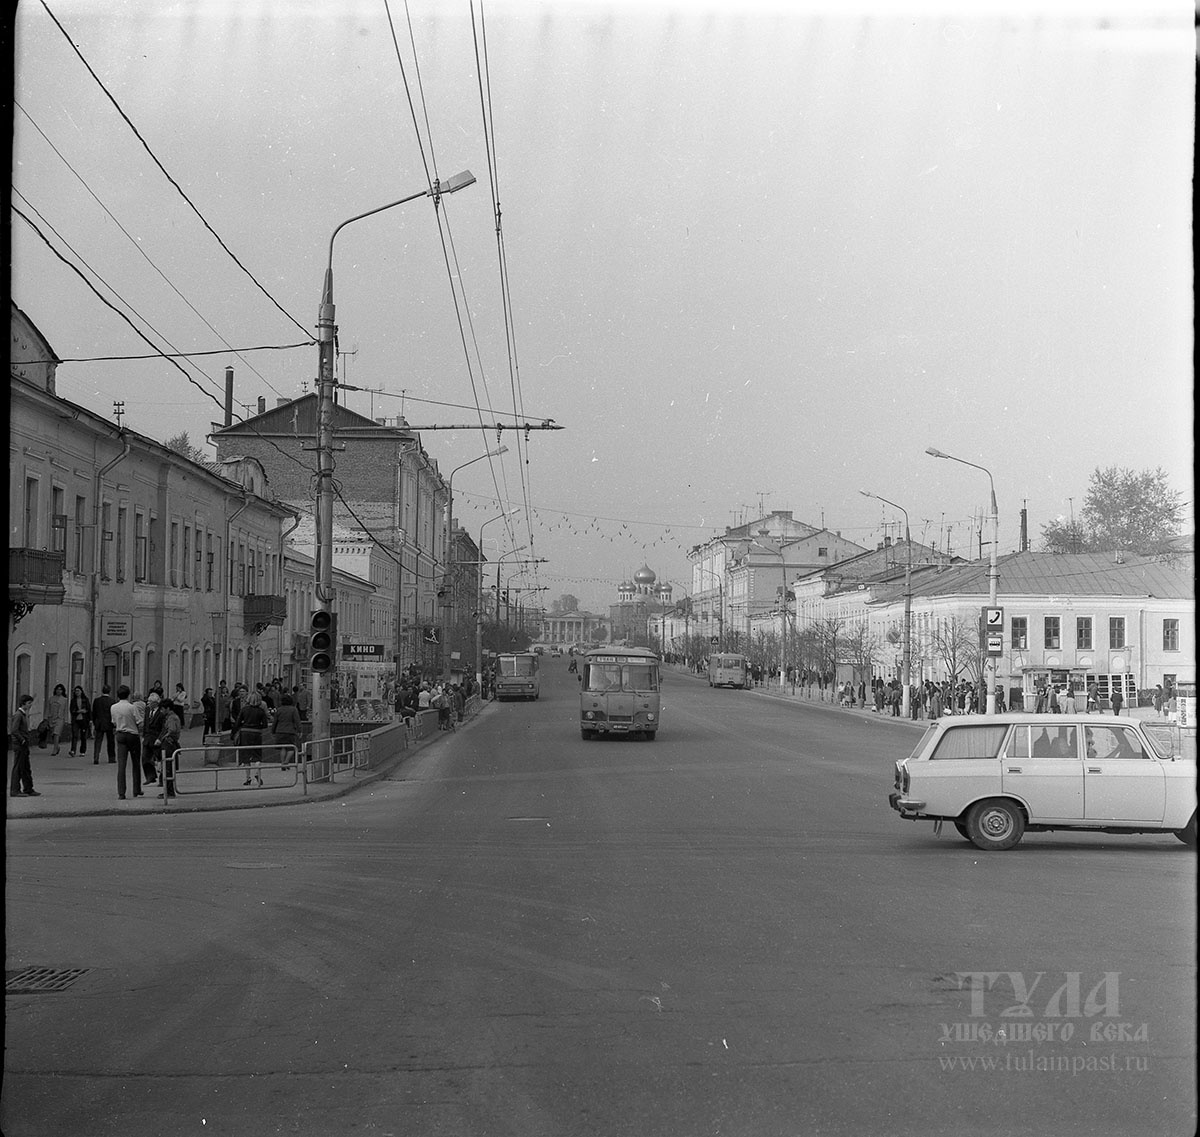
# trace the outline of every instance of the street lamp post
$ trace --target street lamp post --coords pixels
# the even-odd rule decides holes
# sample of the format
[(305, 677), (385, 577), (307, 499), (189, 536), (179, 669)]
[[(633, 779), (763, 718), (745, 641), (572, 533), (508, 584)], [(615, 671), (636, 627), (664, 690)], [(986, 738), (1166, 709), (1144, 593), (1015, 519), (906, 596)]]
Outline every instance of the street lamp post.
[(908, 514), (904, 507), (881, 496), (864, 490), (859, 490), (862, 495), (886, 503), (900, 510), (905, 515), (905, 534), (906, 554), (903, 637), (902, 652), (902, 714), (906, 719), (910, 713), (912, 588), (911, 587), (912, 551)]
[(495, 521), (510, 517), (519, 512), (519, 509), (515, 508), (487, 520), (480, 525), (480, 534), (478, 546), (480, 561), (477, 582), (476, 627), (476, 679), (477, 687), (482, 693), (482, 638), (483, 616), (483, 597), (482, 580), (484, 556), (483, 549), (483, 533), (487, 525)]
[(707, 569), (697, 564), (697, 568), (700, 573), (709, 575), (717, 582), (719, 599), (718, 620), (718, 650), (724, 650), (724, 632), (723, 628), (724, 616), (724, 603), (723, 580), (714, 570)]
[[(462, 463), (451, 470), (448, 481), (447, 501), (445, 515), (446, 560), (447, 564), (445, 587), (448, 593), (454, 574), (454, 561), (451, 529), (453, 518), (452, 508), (454, 475), (460, 470), (476, 462), (501, 455), (507, 452), (507, 446), (502, 446)], [(446, 661), (447, 674), (449, 670), (449, 658), (447, 654)], [(443, 606), (450, 607), (453, 600)]]
[[(990, 502), (992, 526), (992, 536), (989, 558), (989, 607), (997, 607), (999, 574), (997, 564), (998, 534), (998, 509), (992, 474), (987, 468), (960, 458), (945, 453), (933, 447), (928, 447), (925, 452), (933, 457), (954, 461), (982, 471), (988, 476), (990, 491)], [(996, 712), (996, 657), (988, 653), (986, 661), (987, 678), (986, 685), (986, 714), (993, 716)]]
[[(475, 177), (468, 171), (464, 171), (443, 182), (437, 180), (427, 189), (346, 219), (335, 227), (330, 237), (326, 271), (317, 324), (319, 363), (318, 376), (316, 502), (316, 555), (314, 559), (314, 587), (317, 610), (331, 613), (334, 599), (332, 553), (334, 489), (333, 482), (333, 398), (336, 332), (333, 269), (334, 242), (339, 232), (349, 224), (422, 197), (432, 197), (436, 208), (442, 195), (455, 192), (474, 183)], [(330, 679), (329, 674), (314, 672), (312, 676), (312, 736), (314, 740), (328, 740), (330, 727)]]

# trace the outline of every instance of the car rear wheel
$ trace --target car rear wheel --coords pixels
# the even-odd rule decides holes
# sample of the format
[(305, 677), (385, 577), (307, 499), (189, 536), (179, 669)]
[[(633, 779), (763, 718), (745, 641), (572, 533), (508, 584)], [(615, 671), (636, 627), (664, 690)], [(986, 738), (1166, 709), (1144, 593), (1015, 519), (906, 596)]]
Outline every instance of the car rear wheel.
[(966, 837), (981, 850), (996, 851), (1011, 849), (1021, 840), (1025, 827), (1025, 818), (1015, 803), (1001, 799), (989, 799), (975, 804), (968, 811), (965, 819)]
[(1197, 817), (1194, 812), (1187, 824), (1183, 829), (1174, 831), (1174, 835), (1182, 842), (1186, 845), (1193, 847), (1197, 846)]

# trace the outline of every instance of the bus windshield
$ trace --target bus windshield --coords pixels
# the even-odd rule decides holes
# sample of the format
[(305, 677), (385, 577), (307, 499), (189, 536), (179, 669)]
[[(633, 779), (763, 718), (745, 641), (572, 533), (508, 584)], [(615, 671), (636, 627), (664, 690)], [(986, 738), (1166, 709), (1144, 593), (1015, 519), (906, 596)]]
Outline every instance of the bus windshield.
[(504, 676), (530, 676), (535, 673), (537, 666), (536, 656), (531, 655), (520, 655), (516, 656), (500, 656), (497, 661), (497, 674)]
[(589, 668), (585, 690), (592, 692), (602, 692), (618, 690), (633, 691), (658, 691), (658, 665), (639, 662), (624, 663), (592, 663)]

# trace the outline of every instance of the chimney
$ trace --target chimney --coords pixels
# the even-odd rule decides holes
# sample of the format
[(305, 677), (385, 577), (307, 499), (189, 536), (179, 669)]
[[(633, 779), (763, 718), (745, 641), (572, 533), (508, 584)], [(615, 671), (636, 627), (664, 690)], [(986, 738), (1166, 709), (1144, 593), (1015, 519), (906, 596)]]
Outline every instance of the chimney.
[(1028, 551), (1028, 517), (1026, 508), (1022, 507), (1020, 511), (1020, 551), (1024, 552)]
[(890, 535), (885, 534), (883, 542), (884, 549), (890, 547), (892, 543), (892, 539)]
[(282, 397), (277, 397), (276, 402), (276, 408), (281, 407), (286, 405), (292, 400)]
[(266, 397), (260, 396), (257, 401), (257, 414), (264, 414), (267, 408), (266, 403)]
[(232, 426), (233, 419), (234, 372), (232, 366), (227, 366), (225, 372), (225, 410), (224, 421), (226, 427)]

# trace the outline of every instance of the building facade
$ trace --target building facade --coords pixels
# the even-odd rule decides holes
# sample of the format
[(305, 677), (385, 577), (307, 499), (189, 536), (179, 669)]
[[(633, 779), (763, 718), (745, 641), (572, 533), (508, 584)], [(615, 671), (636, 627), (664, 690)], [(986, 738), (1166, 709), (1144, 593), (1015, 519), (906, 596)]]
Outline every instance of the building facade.
[[(425, 451), (418, 433), (410, 430), (404, 420), (369, 419), (337, 404), (333, 409), (336, 482), (339, 488), (334, 507), (334, 523), (358, 533), (388, 550), (397, 560), (394, 589), (394, 639), (402, 667), (414, 662), (429, 667), (432, 652), (440, 658), (441, 629), (446, 616), (442, 604), (448, 560), (448, 537), (444, 517), (450, 491), (433, 458)], [(317, 396), (313, 394), (294, 400), (280, 400), (269, 410), (261, 400), (259, 413), (241, 423), (214, 424), (213, 438), (219, 457), (232, 453), (252, 455), (261, 461), (281, 499), (306, 512), (312, 513), (314, 460), (311, 452), (317, 428)], [(431, 628), (436, 629), (436, 642), (431, 643)]]
[(14, 306), (10, 391), (9, 706), (23, 693), (34, 694), (36, 714), (56, 684), (83, 687), (90, 697), (123, 683), (142, 693), (157, 679), (170, 691), (181, 681), (192, 700), (220, 681), (256, 681), (271, 672), (270, 630), (283, 623), (282, 548), (292, 511), (274, 499), (264, 471), (254, 460), (237, 459), (209, 469), (56, 394), (53, 381), (53, 351), (27, 317)]

